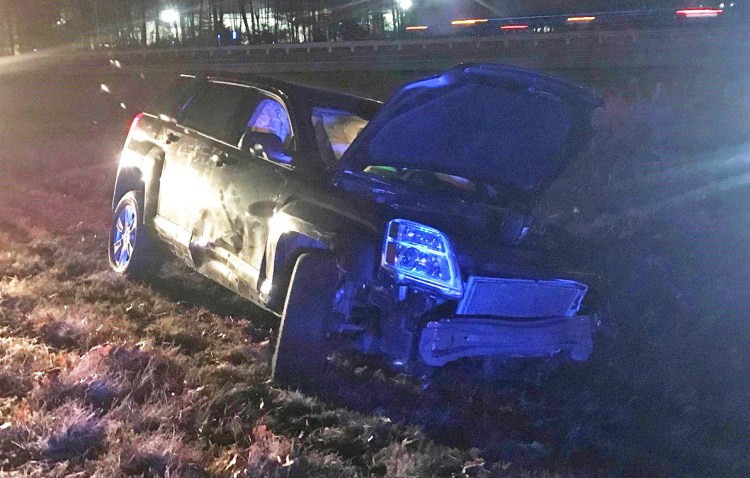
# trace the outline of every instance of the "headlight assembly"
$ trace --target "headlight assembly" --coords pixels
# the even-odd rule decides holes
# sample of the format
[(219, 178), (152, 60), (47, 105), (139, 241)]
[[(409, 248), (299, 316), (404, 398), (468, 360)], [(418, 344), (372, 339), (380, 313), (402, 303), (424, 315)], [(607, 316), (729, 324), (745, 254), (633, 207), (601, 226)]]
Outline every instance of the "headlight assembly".
[(385, 238), (381, 263), (383, 268), (393, 273), (399, 281), (410, 281), (436, 288), (446, 296), (459, 299), (463, 293), (463, 287), (459, 269), (450, 242), (446, 236), (438, 230), (414, 222), (401, 219), (396, 219), (389, 222)]

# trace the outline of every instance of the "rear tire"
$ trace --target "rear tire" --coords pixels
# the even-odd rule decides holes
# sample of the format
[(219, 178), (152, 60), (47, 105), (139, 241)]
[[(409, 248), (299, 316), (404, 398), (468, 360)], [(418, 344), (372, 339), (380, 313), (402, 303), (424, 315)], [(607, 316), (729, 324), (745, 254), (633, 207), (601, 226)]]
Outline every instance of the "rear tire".
[(143, 192), (132, 191), (125, 194), (118, 203), (113, 213), (108, 248), (109, 264), (112, 270), (119, 274), (135, 280), (141, 280), (149, 278), (157, 272), (161, 264), (161, 259), (147, 229), (145, 228), (143, 220)]
[(300, 256), (296, 262), (292, 275), (284, 307), (275, 351), (272, 363), (272, 379), (293, 385), (305, 386), (314, 384), (326, 365), (329, 348), (327, 333), (339, 280), (338, 271), (334, 257), (328, 253), (305, 253)]

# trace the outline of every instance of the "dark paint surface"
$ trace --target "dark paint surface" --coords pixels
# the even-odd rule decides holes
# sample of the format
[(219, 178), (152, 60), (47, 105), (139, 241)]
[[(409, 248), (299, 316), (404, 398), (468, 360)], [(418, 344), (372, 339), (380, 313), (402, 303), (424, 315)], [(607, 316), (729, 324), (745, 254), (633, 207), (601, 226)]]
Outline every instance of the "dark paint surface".
[[(344, 274), (355, 269), (365, 276), (356, 280), (368, 285), (376, 275), (380, 259), (372, 253), (381, 241), (388, 221), (397, 218), (420, 221), (444, 232), (456, 242), (463, 279), (479, 273), (496, 277), (555, 278), (563, 271), (569, 278), (580, 277), (587, 269), (569, 263), (570, 253), (550, 255), (543, 247), (545, 242), (522, 239), (533, 220), (509, 206), (495, 206), (479, 200), (467, 201), (449, 193), (431, 193), (347, 170), (353, 165), (344, 158), (339, 169), (326, 168), (320, 157), (310, 123), (312, 107), (323, 105), (371, 118), (381, 106), (373, 101), (300, 85), (250, 76), (217, 73), (209, 78), (261, 88), (285, 102), (296, 133), (291, 166), (279, 161), (264, 159), (181, 125), (160, 119), (182, 114), (176, 111), (149, 109), (145, 128), (155, 137), (129, 144), (125, 149), (138, 150), (153, 148), (146, 154), (165, 157), (160, 181), (146, 191), (146, 201), (158, 195), (157, 215), (183, 231), (190, 242), (181, 244), (193, 267), (256, 302), (264, 279), (272, 282), (274, 294), (283, 294), (284, 286), (275, 274), (290, 267), (296, 251), (278, 256), (277, 245), (283, 235), (303, 235), (306, 247), (313, 243), (333, 251)], [(595, 98), (571, 85), (518, 69), (489, 71), (504, 81), (520, 82), (524, 88), (539, 87), (586, 105), (586, 112), (598, 104)], [(116, 196), (138, 186), (139, 178), (159, 175), (147, 164), (133, 168), (127, 162), (121, 167)], [(157, 227), (165, 240), (174, 241), (174, 234)], [(388, 115), (375, 115), (377, 124), (388, 122)], [(204, 90), (199, 80), (193, 80), (197, 92)], [(226, 164), (216, 162), (218, 156), (227, 156)], [(165, 139), (171, 134), (180, 139), (172, 143)], [(576, 122), (587, 122), (588, 113), (583, 114)], [(408, 86), (400, 96), (400, 102), (413, 86)], [(260, 297), (260, 303), (267, 303), (273, 297)], [(460, 69), (450, 75), (463, 79)], [(283, 215), (286, 224), (274, 219)], [(485, 72), (477, 68), (480, 81)]]

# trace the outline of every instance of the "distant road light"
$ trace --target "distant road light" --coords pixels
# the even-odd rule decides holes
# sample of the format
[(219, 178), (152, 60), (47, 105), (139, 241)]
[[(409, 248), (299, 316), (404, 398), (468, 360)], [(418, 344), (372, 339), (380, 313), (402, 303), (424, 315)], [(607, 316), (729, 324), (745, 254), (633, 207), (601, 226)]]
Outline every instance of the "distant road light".
[(423, 31), (428, 29), (428, 26), (420, 25), (416, 26), (408, 26), (405, 28), (407, 32), (408, 31)]
[(506, 25), (503, 25), (499, 28), (502, 30), (524, 30), (529, 28), (529, 25), (523, 24), (510, 24)]
[(174, 9), (167, 9), (162, 11), (161, 11), (159, 15), (159, 19), (163, 22), (171, 24), (177, 23), (180, 19), (180, 15), (178, 11)]
[(413, 5), (412, 0), (398, 0), (398, 5), (400, 9), (405, 11), (410, 9)]
[(723, 11), (722, 9), (700, 8), (693, 8), (689, 9), (676, 10), (676, 14), (688, 18), (707, 18), (716, 17), (720, 15)]
[(484, 18), (480, 19), (470, 19), (454, 20), (450, 23), (455, 26), (474, 25), (478, 23), (483, 23), (488, 22), (488, 19)]
[(572, 17), (568, 17), (566, 22), (577, 23), (582, 23), (591, 22), (595, 20), (597, 18), (594, 16), (576, 16)]

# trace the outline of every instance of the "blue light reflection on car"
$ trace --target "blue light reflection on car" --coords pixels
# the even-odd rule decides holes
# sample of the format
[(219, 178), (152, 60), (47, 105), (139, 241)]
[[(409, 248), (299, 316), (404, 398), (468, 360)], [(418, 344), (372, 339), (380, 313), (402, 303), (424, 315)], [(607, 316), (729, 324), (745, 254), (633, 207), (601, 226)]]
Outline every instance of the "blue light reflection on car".
[(282, 105), (273, 99), (264, 99), (259, 104), (255, 111), (246, 125), (253, 131), (274, 134), (280, 139), (282, 143), (286, 142), (290, 133), (290, 124), (288, 114)]

